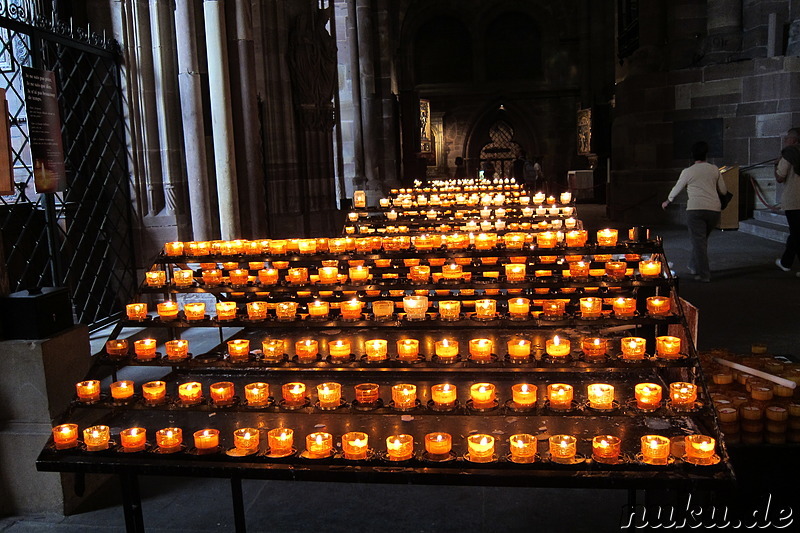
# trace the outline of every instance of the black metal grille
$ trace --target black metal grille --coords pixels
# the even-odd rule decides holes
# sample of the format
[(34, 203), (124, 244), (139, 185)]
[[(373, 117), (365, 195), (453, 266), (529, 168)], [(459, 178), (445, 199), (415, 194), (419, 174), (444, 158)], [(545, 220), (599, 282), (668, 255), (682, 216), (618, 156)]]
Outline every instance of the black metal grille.
[[(78, 322), (96, 326), (119, 314), (136, 290), (131, 231), (131, 206), (119, 74), (119, 56), (116, 43), (79, 29), (73, 29), (33, 15), (20, 5), (0, 5), (0, 87), (6, 87), (12, 121), (12, 145), (16, 194), (0, 198), (0, 223), (12, 291), (39, 286), (69, 286)], [(67, 175), (67, 187), (65, 192), (42, 196), (35, 193), (21, 77), (21, 65), (55, 71), (58, 84)]]

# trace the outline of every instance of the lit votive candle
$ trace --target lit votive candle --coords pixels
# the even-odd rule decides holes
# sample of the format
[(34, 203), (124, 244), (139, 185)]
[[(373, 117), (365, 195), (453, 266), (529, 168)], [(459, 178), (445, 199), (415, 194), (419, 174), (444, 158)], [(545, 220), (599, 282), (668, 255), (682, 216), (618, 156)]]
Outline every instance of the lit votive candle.
[(639, 409), (650, 411), (656, 409), (660, 406), (662, 399), (662, 388), (660, 385), (653, 383), (640, 383), (635, 385), (635, 398)]
[(529, 316), (530, 310), (530, 300), (526, 298), (513, 298), (508, 300), (508, 307), (509, 317), (514, 320), (524, 320)]
[(120, 440), (123, 452), (129, 453), (143, 451), (146, 447), (146, 428), (134, 427), (132, 428), (126, 428), (120, 432)]
[(583, 261), (575, 261), (569, 263), (569, 275), (571, 279), (578, 280), (583, 280), (588, 279), (590, 270), (590, 263)]
[(530, 408), (535, 407), (537, 400), (537, 387), (534, 385), (526, 383), (512, 385), (512, 399), (516, 408)]
[(671, 305), (670, 304), (670, 299), (662, 296), (654, 296), (646, 298), (647, 313), (652, 316), (663, 316), (669, 314)]
[(264, 382), (255, 382), (247, 384), (244, 388), (247, 405), (251, 407), (267, 406), (269, 402), (269, 385)]
[(443, 300), (438, 303), (439, 318), (446, 321), (454, 321), (460, 319), (461, 304), (459, 301), (453, 300)]
[(159, 316), (162, 321), (166, 321), (175, 320), (177, 317), (179, 308), (177, 302), (171, 301), (165, 301), (157, 304), (157, 311)]
[(396, 344), (398, 356), (398, 360), (408, 362), (413, 361), (417, 361), (419, 357), (419, 341), (416, 339), (401, 339), (403, 340), (398, 340)]
[(98, 401), (100, 398), (100, 380), (87, 380), (76, 383), (76, 392), (79, 401), (83, 403), (90, 403)]
[(619, 297), (614, 299), (612, 303), (614, 315), (617, 318), (630, 318), (635, 315), (636, 307), (636, 299), (634, 298)]
[(147, 307), (147, 303), (135, 303), (131, 304), (126, 304), (126, 310), (128, 319), (133, 320), (139, 321), (144, 320), (148, 317)]
[(291, 284), (296, 285), (302, 285), (308, 283), (309, 280), (308, 269), (304, 267), (297, 267), (288, 269), (286, 276), (287, 281)]
[(249, 271), (245, 269), (236, 269), (229, 271), (229, 277), (230, 285), (234, 287), (242, 287), (248, 285)]
[(130, 399), (134, 393), (134, 382), (130, 380), (122, 380), (111, 383), (110, 388), (112, 398), (116, 401), (124, 401)]
[(585, 359), (589, 360), (601, 358), (605, 356), (607, 352), (607, 340), (597, 337), (593, 337), (591, 338), (584, 338), (582, 342), (582, 349)]
[(522, 264), (505, 264), (505, 270), (506, 280), (509, 282), (521, 282), (525, 281), (526, 275), (526, 265)]
[(644, 260), (639, 262), (639, 269), (640, 275), (644, 278), (656, 278), (660, 276), (661, 272), (661, 265), (660, 261), (654, 260)]
[(255, 428), (239, 428), (233, 432), (233, 440), (236, 450), (243, 453), (249, 454), (257, 452), (260, 444), (260, 437), (259, 430)]
[(685, 439), (686, 460), (694, 464), (703, 465), (713, 464), (715, 451), (715, 438), (704, 435), (687, 435)]
[(467, 436), (468, 452), (468, 459), (472, 462), (483, 463), (495, 461), (494, 453), (495, 449), (495, 440), (493, 436), (486, 434), (475, 434)]
[(207, 429), (200, 430), (193, 433), (194, 445), (198, 454), (212, 454), (217, 452), (219, 447), (219, 430), (207, 428)]
[(349, 432), (342, 435), (342, 449), (345, 459), (352, 460), (363, 460), (367, 458), (368, 452), (368, 436), (365, 432)]
[(621, 451), (621, 438), (611, 435), (599, 435), (594, 437), (592, 443), (593, 459), (597, 462), (601, 463), (614, 464), (618, 462)]
[(463, 269), (462, 265), (456, 264), (449, 264), (442, 267), (442, 279), (452, 281), (460, 280), (463, 275)]
[(165, 344), (165, 348), (168, 361), (178, 361), (186, 359), (188, 356), (188, 350), (189, 344), (188, 340), (180, 339), (167, 341)]
[(215, 382), (210, 387), (210, 396), (215, 405), (231, 405), (234, 401), (234, 394), (235, 390), (233, 382)]
[(417, 321), (425, 319), (429, 303), (427, 296), (413, 295), (411, 296), (407, 296), (403, 298), (403, 306), (407, 319)]
[(262, 341), (262, 353), (263, 357), (266, 362), (275, 363), (280, 362), (284, 359), (285, 345), (284, 340), (280, 339), (267, 338)]
[(621, 341), (622, 359), (626, 361), (640, 361), (644, 359), (646, 347), (646, 339), (639, 337), (623, 337)]
[(166, 383), (163, 381), (152, 381), (142, 384), (142, 396), (144, 401), (149, 405), (158, 405), (165, 402), (166, 398)]
[(97, 425), (88, 427), (83, 430), (83, 439), (87, 452), (100, 451), (108, 449), (110, 438), (110, 428), (105, 425)]
[(510, 460), (515, 463), (533, 463), (535, 459), (537, 447), (537, 441), (534, 435), (528, 434), (517, 434), (511, 436), (509, 439), (510, 455)]
[(351, 355), (351, 342), (347, 339), (341, 339), (328, 343), (328, 349), (331, 360), (340, 361), (348, 360)]
[(618, 231), (615, 229), (602, 229), (597, 232), (597, 241), (598, 245), (603, 246), (615, 246), (617, 242), (618, 235)]
[(544, 301), (542, 304), (543, 311), (542, 316), (550, 319), (560, 319), (564, 317), (566, 302), (560, 299), (550, 299)]
[(249, 360), (250, 350), (250, 341), (245, 339), (235, 339), (227, 342), (228, 355), (232, 362), (243, 362)]
[(605, 263), (605, 274), (609, 279), (616, 280), (621, 280), (625, 278), (627, 267), (627, 263), (623, 261), (609, 261)]
[(571, 349), (571, 342), (567, 339), (562, 339), (557, 335), (550, 339), (546, 340), (546, 344), (545, 349), (548, 356), (553, 359), (564, 359), (569, 356)]
[(556, 232), (550, 231), (544, 231), (536, 234), (536, 241), (538, 248), (554, 248), (558, 242), (558, 238)]
[(425, 434), (425, 449), (429, 458), (435, 460), (440, 460), (449, 457), (452, 447), (452, 437), (449, 433), (439, 432)]
[(354, 284), (362, 284), (367, 282), (369, 278), (370, 268), (362, 265), (357, 265), (359, 266), (349, 267), (349, 274), (350, 282)]
[(430, 267), (426, 265), (418, 265), (410, 267), (409, 272), (409, 277), (411, 281), (418, 283), (427, 283), (430, 277)]
[(656, 339), (656, 356), (665, 359), (675, 359), (680, 357), (681, 353), (681, 339), (673, 336), (658, 336)]
[(52, 430), (54, 445), (57, 450), (61, 450), (75, 448), (78, 444), (78, 425), (76, 424), (67, 423), (58, 425), (52, 428)]
[(355, 400), (359, 405), (368, 407), (377, 404), (379, 397), (379, 385), (372, 383), (361, 383), (354, 386)]
[(182, 446), (182, 429), (177, 427), (170, 427), (161, 429), (156, 432), (156, 444), (158, 447), (160, 453), (174, 453), (180, 451)]
[(178, 390), (179, 399), (184, 406), (199, 404), (202, 400), (202, 385), (198, 382), (188, 382), (179, 385)]
[(496, 388), (494, 384), (488, 383), (475, 383), (470, 386), (470, 395), (472, 402), (472, 407), (475, 409), (488, 409), (493, 408), (496, 404)]
[(603, 383), (594, 383), (587, 386), (587, 394), (590, 407), (594, 409), (609, 410), (613, 408), (614, 394), (614, 388), (612, 385)]
[(641, 438), (641, 452), (643, 462), (654, 465), (664, 465), (668, 464), (670, 452), (670, 439), (666, 437), (657, 435), (646, 435)]
[(280, 302), (275, 306), (276, 317), (278, 321), (294, 321), (297, 317), (298, 302), (286, 302)]
[(333, 447), (333, 438), (331, 434), (326, 432), (315, 432), (306, 436), (306, 454), (309, 459), (323, 459), (331, 456)]
[(337, 267), (322, 267), (318, 269), (318, 273), (319, 283), (327, 285), (334, 284), (338, 283), (338, 276), (339, 272)]
[(341, 303), (340, 308), (341, 318), (344, 320), (348, 320), (352, 321), (361, 319), (362, 314), (363, 302), (354, 299), (349, 301), (343, 302)]
[(415, 408), (417, 400), (416, 385), (410, 384), (397, 384), (392, 386), (392, 398), (395, 408), (403, 410)]
[(183, 288), (188, 287), (192, 285), (194, 281), (193, 274), (192, 270), (184, 269), (186, 270), (175, 270), (173, 273), (173, 279), (176, 287)]
[(378, 321), (387, 320), (391, 318), (394, 313), (394, 302), (390, 300), (381, 300), (372, 302), (371, 307), (373, 319)]
[(492, 299), (480, 299), (475, 301), (475, 318), (479, 320), (493, 320), (496, 316), (496, 301)]
[(166, 272), (161, 270), (151, 271), (145, 273), (146, 277), (146, 282), (147, 286), (155, 288), (162, 287), (166, 284)]
[(470, 360), (477, 362), (491, 362), (492, 358), (493, 344), (491, 340), (487, 339), (470, 339), (469, 344)]
[(129, 349), (129, 344), (127, 339), (111, 339), (106, 342), (106, 352), (110, 358), (118, 358), (127, 357)]
[(308, 310), (309, 318), (319, 320), (327, 319), (329, 315), (330, 307), (328, 302), (324, 301), (315, 301), (308, 303)]
[(393, 435), (386, 438), (387, 456), (390, 461), (403, 461), (411, 459), (413, 456), (413, 436), (406, 434), (401, 434), (397, 435)]
[(184, 312), (185, 316), (188, 321), (199, 321), (205, 319), (205, 303), (201, 302), (190, 302), (184, 304)]
[(457, 341), (446, 339), (435, 342), (435, 354), (439, 362), (454, 362), (458, 360), (459, 352), (459, 345)]
[(304, 406), (307, 400), (306, 395), (306, 387), (304, 383), (296, 382), (282, 384), (282, 393), (284, 405), (288, 407), (299, 407)]
[(203, 282), (206, 287), (212, 287), (220, 285), (222, 282), (223, 275), (221, 270), (216, 268), (206, 269), (202, 271), (202, 278)]
[(568, 464), (574, 462), (576, 454), (577, 438), (571, 435), (554, 435), (549, 438), (549, 447), (550, 457), (553, 462)]
[(294, 453), (293, 444), (293, 430), (289, 428), (274, 428), (276, 429), (269, 430), (267, 435), (268, 439), (269, 453), (271, 457), (284, 457)]
[(451, 408), (456, 405), (457, 397), (457, 388), (451, 384), (436, 384), (431, 387), (431, 398), (436, 408)]
[(165, 243), (164, 247), (166, 255), (171, 256), (179, 256), (183, 255), (184, 251), (184, 243), (180, 241), (170, 242)]
[(279, 278), (279, 273), (278, 269), (274, 268), (267, 269), (262, 269), (258, 271), (258, 278), (259, 282), (263, 285), (273, 285), (277, 283)]
[(249, 320), (254, 321), (258, 321), (267, 319), (267, 304), (264, 302), (248, 302), (246, 305), (247, 314)]
[(583, 297), (585, 298), (580, 298), (579, 305), (582, 318), (597, 318), (601, 316), (602, 312), (602, 298), (594, 297)]
[(317, 360), (318, 352), (318, 341), (311, 339), (306, 339), (295, 342), (295, 352), (298, 362), (305, 363), (315, 362)]
[(670, 384), (670, 403), (672, 408), (679, 410), (690, 410), (695, 409), (697, 397), (697, 387), (693, 384), (686, 382), (674, 382)]
[(342, 404), (341, 397), (341, 384), (334, 382), (326, 382), (321, 384), (317, 385), (317, 391), (319, 402), (319, 407), (322, 409), (336, 409)]
[(366, 357), (368, 362), (379, 362), (387, 359), (388, 343), (386, 339), (373, 339), (365, 342), (365, 347)]
[(588, 239), (588, 232), (585, 230), (573, 230), (568, 231), (565, 235), (565, 242), (568, 247), (584, 247)]
[(137, 360), (144, 361), (149, 361), (155, 359), (156, 353), (157, 341), (154, 339), (142, 339), (134, 341), (134, 351)]
[(531, 341), (524, 339), (512, 339), (507, 342), (507, 347), (509, 359), (513, 362), (526, 362), (530, 360), (531, 354)]
[(556, 410), (569, 410), (572, 408), (573, 394), (573, 386), (566, 384), (561, 384), (557, 383), (548, 385), (548, 392), (549, 408)]

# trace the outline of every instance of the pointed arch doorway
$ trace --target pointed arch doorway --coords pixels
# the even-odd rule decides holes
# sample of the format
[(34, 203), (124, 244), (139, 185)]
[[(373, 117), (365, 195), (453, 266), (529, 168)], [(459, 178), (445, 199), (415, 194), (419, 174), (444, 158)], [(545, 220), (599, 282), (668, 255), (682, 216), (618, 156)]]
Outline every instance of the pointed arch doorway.
[(524, 150), (530, 158), (538, 154), (539, 149), (532, 127), (520, 114), (502, 104), (492, 106), (474, 121), (466, 140), (465, 153), (467, 157), (469, 175), (477, 176), (479, 170), (485, 170), (485, 177), (514, 177), (513, 162)]

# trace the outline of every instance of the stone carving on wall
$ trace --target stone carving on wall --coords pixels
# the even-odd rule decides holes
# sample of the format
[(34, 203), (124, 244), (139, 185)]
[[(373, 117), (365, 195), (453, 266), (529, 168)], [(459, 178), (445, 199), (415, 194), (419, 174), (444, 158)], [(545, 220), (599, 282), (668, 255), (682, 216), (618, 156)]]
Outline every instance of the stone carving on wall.
[(592, 144), (591, 140), (592, 134), (592, 109), (582, 109), (577, 112), (577, 151), (578, 155), (589, 155), (592, 151)]
[(289, 38), (289, 68), (291, 76), (295, 104), (300, 110), (300, 117), (306, 128), (318, 130), (333, 128), (333, 113), (332, 98), (337, 86), (337, 49), (335, 40), (326, 29), (326, 25), (332, 13), (332, 5), (321, 9), (316, 7), (316, 2), (312, 2), (311, 9), (302, 12), (295, 20)]

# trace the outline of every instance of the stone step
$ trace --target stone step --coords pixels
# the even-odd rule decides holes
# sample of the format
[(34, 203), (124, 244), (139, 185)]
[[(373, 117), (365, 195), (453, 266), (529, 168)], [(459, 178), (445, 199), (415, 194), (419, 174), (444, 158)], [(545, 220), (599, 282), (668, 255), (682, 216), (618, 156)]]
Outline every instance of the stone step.
[(789, 234), (788, 226), (784, 225), (774, 224), (753, 219), (750, 219), (739, 222), (739, 231), (769, 240), (784, 243)]
[(788, 226), (785, 215), (783, 211), (774, 211), (767, 209), (758, 209), (753, 211), (753, 218), (758, 221), (781, 226)]

